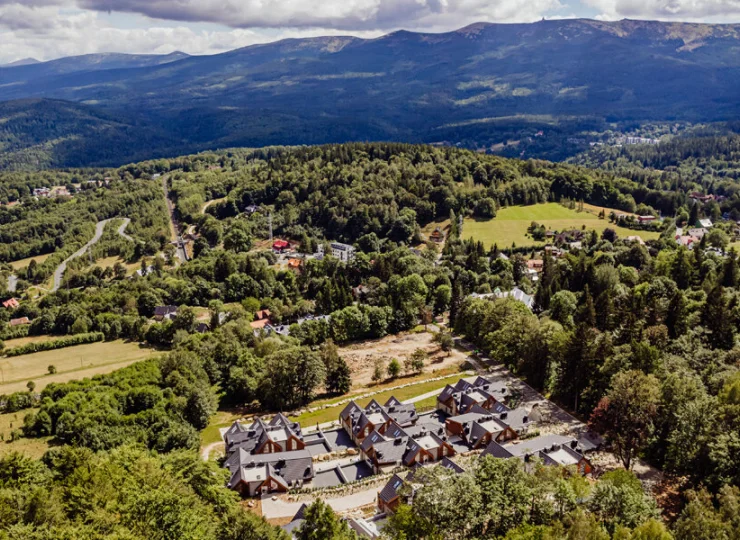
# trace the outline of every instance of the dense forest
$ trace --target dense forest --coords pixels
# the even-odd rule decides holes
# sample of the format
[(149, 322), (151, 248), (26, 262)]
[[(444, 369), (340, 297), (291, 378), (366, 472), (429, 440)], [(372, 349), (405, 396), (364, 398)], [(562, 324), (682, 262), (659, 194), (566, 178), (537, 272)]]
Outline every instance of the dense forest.
[[(726, 212), (731, 213), (734, 220), (740, 219), (740, 209), (736, 204), (740, 171), (740, 136), (723, 125), (696, 128), (681, 136), (672, 137), (658, 145), (601, 146), (572, 158), (570, 162), (591, 167), (595, 167), (632, 180), (651, 189), (670, 191), (686, 195), (696, 192), (703, 195), (713, 195), (720, 199), (707, 208), (707, 213), (716, 219)], [(730, 124), (734, 129), (738, 127), (734, 124)], [(667, 214), (669, 208), (663, 208)]]
[[(394, 538), (733, 538), (739, 529), (736, 504), (740, 475), (740, 371), (737, 338), (740, 321), (740, 268), (726, 236), (733, 224), (721, 223), (690, 251), (674, 242), (675, 226), (695, 225), (690, 220), (716, 214), (713, 204), (690, 200), (689, 193), (611, 171), (537, 161), (516, 161), (454, 149), (388, 144), (358, 144), (294, 149), (241, 150), (140, 163), (107, 173), (108, 180), (77, 191), (72, 200), (36, 200), (21, 192), (24, 175), (1, 179), (21, 204), (1, 209), (0, 235), (8, 235), (10, 247), (25, 255), (23, 236), (46, 242), (48, 223), (63, 223), (70, 243), (85, 243), (98, 219), (129, 216), (135, 243), (124, 255), (148, 271), (129, 277), (123, 268), (80, 263), (65, 274), (65, 287), (36, 299), (26, 294), (18, 308), (2, 311), (0, 318), (29, 316), (31, 334), (78, 335), (101, 332), (105, 339), (127, 338), (162, 348), (162, 356), (92, 380), (49, 385), (38, 395), (25, 392), (5, 398), (6, 410), (28, 410), (20, 437), (52, 437), (63, 446), (36, 463), (0, 461), (8, 501), (22, 498), (24, 504), (0, 519), (0, 531), (8, 537), (52, 538), (114, 533), (155, 510), (176, 492), (187, 509), (171, 524), (183, 532), (157, 536), (138, 528), (130, 538), (278, 538), (277, 533), (238, 511), (233, 500), (221, 493), (222, 477), (193, 478), (183, 459), (194, 459), (200, 435), (219, 405), (238, 405), (265, 412), (296, 409), (320, 393), (343, 394), (352, 383), (335, 345), (405, 331), (431, 316), (449, 313), (451, 327), (482, 350), (600, 430), (627, 470), (640, 458), (665, 472), (676, 489), (671, 522), (663, 525), (658, 505), (630, 473), (608, 475), (590, 489), (544, 470), (533, 478), (494, 462), (484, 464), (461, 480), (429, 479), (429, 494), (442, 490), (471, 503), (441, 510), (422, 492), (413, 513), (400, 511), (392, 529)], [(526, 271), (526, 252), (503, 251), (467, 239), (456, 217), (492, 218), (504, 206), (563, 200), (581, 200), (625, 211), (661, 211), (676, 218), (664, 220), (662, 236), (643, 245), (620, 237), (611, 229), (586, 234), (580, 246), (556, 259), (543, 255), (543, 271), (535, 282)], [(134, 497), (136, 483), (154, 480), (133, 475), (117, 479), (116, 504), (104, 508), (34, 506), (32, 494), (39, 485), (63, 498), (86, 480), (73, 456), (100, 463), (100, 469), (151, 469), (165, 475), (151, 505)], [(269, 215), (275, 236), (291, 240), (308, 255), (329, 239), (352, 243), (357, 257), (345, 264), (331, 257), (307, 261), (299, 274), (280, 266), (267, 243)], [(167, 250), (164, 199), (155, 174), (164, 174), (180, 221), (194, 232), (193, 260), (177, 267), (171, 257), (150, 256)], [(270, 309), (274, 322), (291, 325), (290, 337), (256, 335), (249, 323), (258, 309)], [(481, 300), (468, 296), (516, 286), (535, 297), (534, 311), (513, 300)], [(421, 228), (451, 218), (445, 247), (423, 241)], [(181, 306), (174, 320), (151, 322), (157, 305)], [(107, 257), (121, 240), (107, 232), (93, 258)], [(228, 536), (232, 521), (249, 520), (254, 536)], [(209, 331), (196, 333), (196, 310), (208, 313)], [(720, 204), (724, 212), (740, 207), (740, 196), (730, 193)], [(297, 320), (311, 314), (332, 316), (297, 325)], [(341, 524), (329, 523), (336, 535), (310, 538), (342, 538)], [(28, 174), (36, 182), (58, 183), (44, 174)], [(327, 518), (317, 506), (316, 520)], [(709, 526), (715, 533), (696, 536)], [(352, 289), (364, 284), (361, 297)]]

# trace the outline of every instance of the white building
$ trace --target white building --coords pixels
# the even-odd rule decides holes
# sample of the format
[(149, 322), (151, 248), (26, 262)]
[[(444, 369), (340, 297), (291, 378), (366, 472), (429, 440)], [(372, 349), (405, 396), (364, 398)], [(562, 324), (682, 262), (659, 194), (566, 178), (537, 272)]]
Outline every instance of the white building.
[[(354, 259), (356, 250), (353, 246), (337, 242), (332, 242), (330, 245), (332, 252), (332, 256), (338, 259), (343, 263), (347, 263)], [(323, 257), (324, 254), (324, 244), (320, 244), (318, 247), (318, 254)]]

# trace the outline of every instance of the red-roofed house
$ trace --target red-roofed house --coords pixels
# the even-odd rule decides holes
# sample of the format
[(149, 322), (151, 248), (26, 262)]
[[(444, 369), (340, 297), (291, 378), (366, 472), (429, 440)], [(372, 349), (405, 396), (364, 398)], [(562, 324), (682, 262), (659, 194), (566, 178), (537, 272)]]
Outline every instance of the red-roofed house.
[(23, 317), (21, 318), (11, 319), (9, 323), (12, 327), (31, 324), (31, 322), (28, 317)]
[(3, 307), (7, 308), (12, 309), (18, 308), (20, 304), (18, 300), (14, 298), (10, 298), (2, 303)]
[(270, 318), (271, 314), (270, 310), (264, 309), (265, 310), (260, 310), (255, 313), (254, 321), (249, 324), (254, 329), (261, 329), (271, 323)]
[(272, 249), (277, 252), (281, 252), (287, 251), (290, 247), (290, 245), (288, 241), (282, 240), (275, 240), (272, 245)]

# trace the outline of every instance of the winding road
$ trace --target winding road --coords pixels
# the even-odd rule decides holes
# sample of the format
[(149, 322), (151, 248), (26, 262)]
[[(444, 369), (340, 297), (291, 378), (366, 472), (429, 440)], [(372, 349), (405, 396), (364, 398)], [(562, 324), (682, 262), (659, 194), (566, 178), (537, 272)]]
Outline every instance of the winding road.
[[(103, 234), (106, 225), (111, 221), (119, 218), (113, 218), (101, 221), (96, 224), (96, 230), (92, 239), (76, 252), (61, 263), (54, 272), (54, 280), (51, 292), (55, 292), (60, 288), (65, 270), (66, 271), (67, 265), (70, 261), (83, 255), (95, 244), (99, 241)], [(131, 237), (124, 232), (130, 222), (130, 218), (123, 218), (123, 223), (117, 230), (118, 234), (130, 241), (135, 241)]]

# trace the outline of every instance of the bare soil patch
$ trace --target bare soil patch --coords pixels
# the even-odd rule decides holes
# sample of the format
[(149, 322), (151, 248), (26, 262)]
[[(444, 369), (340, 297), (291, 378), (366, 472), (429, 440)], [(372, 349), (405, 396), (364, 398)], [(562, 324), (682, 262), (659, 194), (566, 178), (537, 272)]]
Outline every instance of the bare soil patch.
[(398, 359), (401, 364), (417, 349), (422, 349), (428, 353), (429, 357), (425, 364), (425, 371), (437, 370), (452, 366), (459, 366), (467, 360), (467, 354), (454, 349), (448, 353), (441, 350), (437, 344), (433, 342), (433, 334), (426, 332), (419, 333), (405, 333), (387, 336), (381, 339), (361, 342), (342, 347), (339, 351), (340, 356), (346, 361), (352, 372), (353, 387), (367, 386), (371, 383), (376, 359), (382, 358), (386, 365), (394, 358)]

